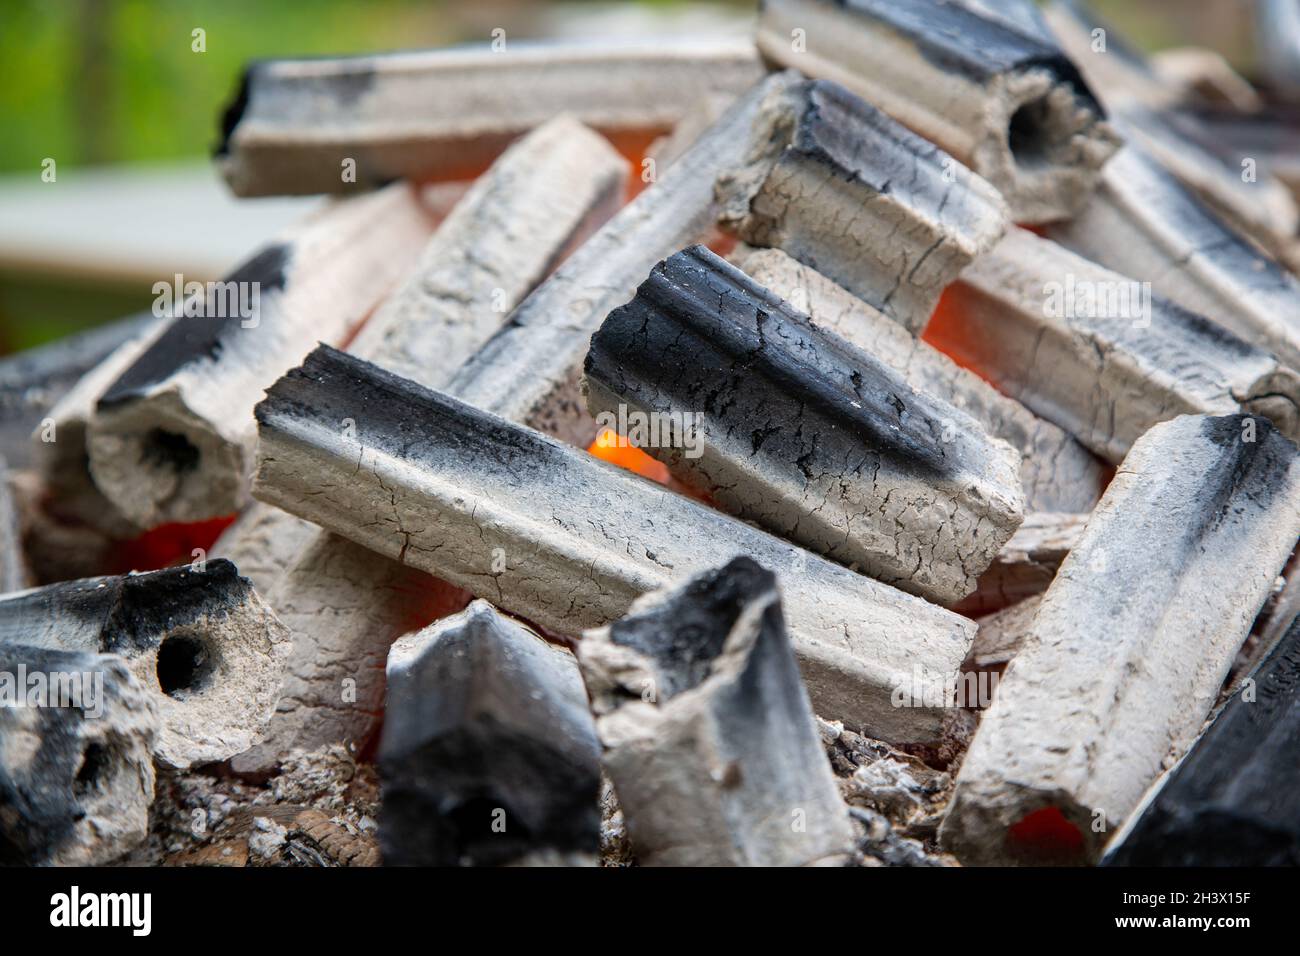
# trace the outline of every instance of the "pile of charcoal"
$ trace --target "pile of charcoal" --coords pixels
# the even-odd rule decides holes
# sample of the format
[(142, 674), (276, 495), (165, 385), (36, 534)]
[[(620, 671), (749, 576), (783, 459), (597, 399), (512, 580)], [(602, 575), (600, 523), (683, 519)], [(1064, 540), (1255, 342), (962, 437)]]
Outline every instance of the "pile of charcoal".
[(331, 193), (319, 209), (218, 282), (180, 284), (169, 306), (0, 364), (0, 435), (7, 464), (0, 500), (0, 741), (0, 862), (258, 865), (888, 865), (1300, 863), (1300, 480), (1300, 300), (1297, 180), (1242, 144), (1285, 135), (1260, 92), (1204, 50), (1146, 59), (1078, 3), (1005, 0), (766, 0), (751, 39), (536, 43), (251, 64), (224, 117), (217, 166), (238, 196)]

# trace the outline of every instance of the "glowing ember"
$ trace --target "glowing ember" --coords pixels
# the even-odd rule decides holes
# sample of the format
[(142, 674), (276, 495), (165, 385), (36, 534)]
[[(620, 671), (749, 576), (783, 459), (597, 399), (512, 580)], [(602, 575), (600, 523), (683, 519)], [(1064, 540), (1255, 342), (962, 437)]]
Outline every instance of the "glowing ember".
[(1077, 827), (1067, 819), (1059, 808), (1053, 806), (1040, 809), (1029, 814), (1007, 829), (1007, 843), (1017, 855), (1046, 860), (1065, 860), (1078, 857), (1084, 848), (1084, 837)]
[(596, 457), (662, 484), (669, 484), (670, 476), (667, 467), (644, 452), (630, 444), (626, 437), (620, 435), (612, 429), (607, 428), (602, 430), (593, 443), (586, 450)]

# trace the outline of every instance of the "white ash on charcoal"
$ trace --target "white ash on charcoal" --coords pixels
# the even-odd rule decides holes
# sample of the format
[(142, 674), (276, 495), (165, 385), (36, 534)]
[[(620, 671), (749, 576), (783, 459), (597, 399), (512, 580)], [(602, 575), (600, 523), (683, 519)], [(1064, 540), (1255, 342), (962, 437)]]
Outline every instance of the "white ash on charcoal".
[(1270, 418), (1288, 437), (1300, 434), (1300, 374), (1280, 364), (1275, 356), (1239, 338), (1227, 329), (1155, 295), (1139, 282), (1091, 262), (1052, 241), (1014, 228), (996, 248), (975, 262), (949, 290), (944, 305), (952, 317), (930, 323), (929, 339), (962, 363), (979, 370), (1000, 389), (1068, 431), (1103, 459), (1117, 464), (1150, 426), (1182, 414), (1228, 414), (1239, 411)]
[[(512, 145), (474, 184), (436, 230), (407, 280), (380, 306), (350, 346), (351, 352), (424, 386), (441, 387), (571, 249), (617, 210), (625, 186), (626, 164), (603, 138), (569, 117), (550, 120)], [(463, 608), (469, 597), (421, 572), (318, 528), (296, 543), (296, 553), (267, 598), (295, 637), (284, 692), (266, 739), (233, 762), (240, 772), (263, 770), (290, 747), (311, 748), (328, 742), (365, 743), (376, 731), (383, 702), (383, 668), (390, 644), (401, 635)], [(278, 510), (288, 523), (301, 521)]]
[(0, 454), (7, 459), (11, 467), (24, 468), (35, 463), (29, 439), (58, 401), (72, 389), (80, 379), (122, 345), (154, 321), (152, 316), (144, 314), (122, 319), (33, 348), (0, 359)]
[(825, 276), (778, 250), (739, 249), (731, 257), (748, 275), (810, 317), (815, 325), (833, 333), (895, 370), (914, 390), (940, 398), (977, 420), (992, 436), (1008, 442), (1021, 453), (1021, 481), (1028, 511), (1090, 511), (1103, 489), (1105, 466), (1063, 429), (1034, 415), (1018, 402), (1003, 395), (978, 376), (964, 368)]
[(636, 861), (628, 833), (625, 819), (612, 784), (607, 775), (602, 773), (600, 798), (599, 802), (601, 814), (600, 841), (600, 860), (602, 866), (619, 868), (636, 865)]
[(822, 272), (912, 331), (922, 330), (945, 285), (1004, 234), (1008, 211), (995, 188), (942, 151), (835, 82), (803, 81), (775, 87), (764, 97), (750, 132), (750, 144), (742, 162), (717, 178), (721, 224), (752, 245), (779, 248)]
[[(236, 99), (227, 108), (216, 162), (235, 193), (244, 196), (345, 191), (370, 188), (404, 176), (419, 180), (472, 178), (489, 165), (513, 140), (565, 112), (634, 152), (672, 128), (702, 100), (712, 95), (737, 96), (761, 77), (762, 69), (750, 40), (682, 38), (645, 42), (510, 43), (502, 51), (486, 45), (352, 57), (265, 61), (249, 66)], [(347, 180), (339, 174), (346, 163), (354, 176)]]
[[(707, 569), (719, 560), (745, 553), (775, 571), (784, 584), (786, 616), (811, 697), (819, 712), (891, 740), (925, 742), (939, 733), (947, 689), (973, 639), (973, 622), (837, 565), (554, 440), (322, 345), (303, 366), (275, 384), (258, 410), (261, 433), (255, 495), (394, 559), (436, 575), (541, 626), (566, 635), (606, 624), (623, 615), (636, 597)], [(341, 435), (335, 422), (348, 413), (357, 417), (356, 437)], [(894, 693), (899, 689), (910, 706), (895, 706)]]
[(145, 528), (168, 522), (191, 522), (232, 514), (246, 503), (255, 431), (251, 411), (264, 389), (319, 341), (340, 342), (409, 267), (432, 227), (434, 215), (416, 190), (400, 182), (374, 195), (336, 202), (271, 242), (217, 284), (173, 304), (174, 317), (153, 343), (99, 396), (86, 438), (94, 484), (132, 521)]
[(1041, 595), (1036, 595), (1022, 600), (994, 613), (978, 619), (978, 630), (968, 661), (975, 670), (990, 670), (1003, 669), (1013, 659), (1025, 642), (1041, 602)]
[(610, 310), (627, 301), (656, 262), (692, 243), (706, 240), (715, 233), (719, 206), (713, 190), (715, 177), (743, 160), (750, 125), (767, 92), (797, 82), (794, 74), (784, 74), (763, 79), (741, 97), (672, 164), (572, 255), (510, 314), (504, 326), (457, 372), (445, 390), (473, 405), (585, 448), (598, 434), (578, 392), (582, 361), (592, 334)]
[(101, 865), (119, 857), (144, 840), (155, 779), (152, 752), (160, 720), (153, 700), (119, 655), (31, 646), (0, 640), (0, 865)]
[(259, 784), (203, 771), (160, 771), (148, 841), (122, 862), (132, 865), (245, 867), (249, 866), (306, 867), (379, 866), (380, 862), (377, 837), (379, 790), (377, 773), (371, 765), (360, 763), (343, 747), (334, 745), (311, 751), (293, 750), (283, 755), (279, 773)]
[(587, 632), (578, 645), (578, 656), (603, 750), (602, 764), (613, 782), (637, 859), (643, 865), (730, 866), (799, 866), (842, 862), (853, 837), (822, 746), (785, 627), (774, 574), (742, 556), (720, 568), (697, 575), (676, 588), (647, 595), (634, 603), (628, 615), (607, 627)]
[(1300, 621), (1299, 617), (1252, 675), (1250, 684), (1242, 688), (1202, 734), (1185, 758), (1157, 785), (1134, 814), (1134, 821), (1116, 836), (1102, 863), (1121, 866), (1300, 866), (1300, 690)]
[(1049, 238), (1103, 266), (1149, 283), (1157, 294), (1208, 318), (1253, 345), (1274, 353), (1282, 363), (1300, 370), (1300, 281), (1232, 230), (1191, 195), (1150, 156), (1130, 144), (1107, 167), (1098, 191), (1074, 219), (1048, 227)]
[(1048, 38), (967, 6), (935, 0), (763, 0), (756, 42), (764, 57), (812, 76), (840, 83), (934, 143), (993, 184), (1006, 197), (1014, 222), (1048, 222), (1075, 214), (1095, 186), (1099, 171), (1121, 142), (1075, 65)]
[(1044, 592), (1050, 586), (1066, 556), (1078, 541), (1088, 518), (1088, 513), (1029, 513), (1016, 532), (1000, 551), (979, 582), (978, 589), (956, 608), (962, 613), (977, 617), (1001, 610)]
[(161, 722), (155, 753), (163, 764), (173, 767), (223, 760), (247, 748), (264, 729), (274, 709), (285, 658), (289, 652), (287, 632), (249, 584), (228, 561), (218, 560), (199, 565), (136, 574), (64, 582), (0, 597), (0, 644), (11, 642), (52, 649), (121, 655), (157, 707)]
[(975, 589), (977, 579), (1021, 521), (1023, 510), (1019, 455), (1007, 444), (992, 438), (969, 416), (931, 395), (914, 392), (893, 369), (816, 326), (787, 303), (703, 247), (695, 245), (657, 265), (631, 302), (611, 312), (592, 340), (585, 366), (584, 392), (594, 417), (689, 422), (689, 434), (633, 438), (685, 484), (699, 489), (728, 512), (898, 588), (940, 603), (955, 603)]
[(1135, 444), (1040, 604), (1025, 642), (1006, 670), (963, 763), (940, 839), (965, 864), (1092, 862), (1164, 768), (1193, 742), (1258, 612), (1300, 534), (1300, 458), (1294, 445), (1263, 420), (1240, 416), (1183, 416), (1154, 427)]
[(382, 786), (380, 841), (386, 865), (594, 865), (599, 848), (600, 749), (576, 662), (566, 650), (550, 645), (520, 623), (500, 615), (487, 602), (477, 601), (464, 612), (397, 641), (389, 654), (387, 706), (379, 758)]
[(251, 581), (255, 589), (269, 602), (287, 567), (294, 563), (306, 545), (319, 533), (319, 529), (310, 523), (264, 503), (254, 501), (247, 506), (236, 520), (226, 528), (213, 544), (208, 556), (228, 560), (238, 568), (241, 574)]

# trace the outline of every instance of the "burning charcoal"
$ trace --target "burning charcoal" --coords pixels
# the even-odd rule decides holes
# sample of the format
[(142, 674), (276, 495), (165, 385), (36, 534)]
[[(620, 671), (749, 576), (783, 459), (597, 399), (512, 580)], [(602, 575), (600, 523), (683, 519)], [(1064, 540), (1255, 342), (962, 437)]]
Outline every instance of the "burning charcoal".
[(780, 248), (841, 284), (911, 330), (923, 329), (943, 289), (972, 259), (993, 245), (1006, 228), (1006, 209), (997, 191), (950, 157), (835, 83), (805, 81), (775, 88), (764, 98), (751, 131), (751, 144), (742, 162), (719, 176), (717, 189), (724, 204), (719, 221), (752, 245)]
[[(621, 617), (636, 597), (704, 570), (719, 559), (742, 553), (775, 570), (786, 585), (786, 611), (805, 679), (818, 712), (894, 741), (921, 741), (939, 734), (945, 683), (952, 681), (972, 639), (974, 623), (808, 553), (578, 450), (323, 346), (272, 388), (259, 408), (260, 462), (254, 494), (390, 557), (429, 572), (551, 630), (572, 634)], [(357, 416), (356, 438), (341, 435), (335, 423), (346, 414)], [(901, 685), (908, 706), (895, 706), (891, 696)]]
[(22, 531), (9, 478), (9, 470), (4, 459), (0, 457), (0, 594), (20, 590), (28, 585), (30, 576), (22, 541)]
[(146, 838), (149, 809), (153, 800), (155, 775), (151, 754), (159, 721), (154, 703), (122, 659), (115, 655), (59, 650), (0, 642), (0, 865), (102, 865), (118, 857)]
[(155, 320), (146, 314), (120, 320), (35, 348), (0, 359), (0, 452), (13, 468), (24, 468), (32, 464), (30, 436), (54, 406), (85, 375), (115, 350)]
[(941, 147), (993, 184), (1006, 197), (1014, 222), (1038, 223), (1068, 217), (1078, 210), (1095, 186), (1098, 171), (1119, 145), (1119, 138), (1105, 121), (1105, 113), (1072, 64), (1051, 41), (1012, 25), (1001, 17), (986, 17), (967, 6), (936, 0), (764, 0), (757, 43), (765, 57), (813, 76), (836, 80)]
[[(627, 165), (604, 139), (568, 117), (547, 122), (511, 146), (460, 200), (421, 254), (419, 266), (403, 286), (380, 307), (350, 347), (352, 352), (427, 387), (443, 387), (456, 369), (501, 326), (507, 315), (546, 275), (564, 253), (616, 210), (622, 196)], [(294, 636), (285, 696), (264, 741), (234, 762), (238, 770), (263, 769), (291, 747), (311, 748), (335, 741), (364, 743), (376, 729), (383, 698), (382, 663), (393, 640), (432, 618), (464, 607), (463, 593), (404, 565), (318, 529), (299, 544), (297, 556), (268, 598)], [(350, 679), (346, 704), (340, 687)]]
[(1148, 282), (1159, 295), (1213, 320), (1251, 344), (1273, 352), (1285, 364), (1300, 370), (1300, 282), (1233, 232), (1188, 193), (1151, 158), (1130, 145), (1120, 152), (1106, 168), (1101, 187), (1075, 220), (1050, 227), (1048, 235), (1066, 247), (1106, 267)]
[[(397, 178), (468, 179), (480, 173), (513, 139), (565, 112), (637, 152), (657, 133), (665, 132), (702, 99), (713, 93), (739, 94), (762, 75), (754, 49), (748, 40), (693, 40), (630, 44), (555, 43), (518, 45), (512, 40), (505, 50), (480, 46), (343, 58), (269, 61), (250, 66), (237, 99), (227, 108), (217, 163), (238, 195), (332, 192), (375, 186)], [(357, 186), (351, 186), (339, 173), (350, 164)]]
[[(892, 585), (942, 604), (964, 598), (1023, 518), (1018, 455), (1008, 444), (990, 438), (974, 420), (942, 401), (913, 391), (892, 369), (814, 325), (785, 302), (703, 247), (695, 246), (659, 263), (629, 304), (612, 311), (595, 336), (585, 365), (588, 407), (594, 415), (619, 421), (619, 432), (665, 463), (678, 479), (701, 490), (729, 512)], [(672, 434), (644, 436), (641, 421), (686, 423)]]
[(963, 365), (982, 371), (997, 387), (1070, 432), (1099, 456), (1117, 464), (1139, 436), (1154, 424), (1184, 413), (1231, 413), (1239, 410), (1270, 417), (1285, 434), (1294, 436), (1300, 428), (1300, 376), (1216, 324), (1151, 294), (1149, 287), (1097, 265), (1025, 230), (1014, 229), (994, 250), (982, 257), (951, 287), (945, 301), (956, 318), (934, 320), (926, 336)]
[(1078, 541), (1088, 518), (1087, 514), (1063, 513), (1034, 513), (1030, 512), (1008, 542), (1003, 547), (980, 580), (976, 591), (958, 606), (959, 612), (970, 615), (980, 615), (1018, 603), (1029, 597), (1042, 594), (1050, 586), (1066, 556)]
[(816, 271), (777, 250), (755, 250), (738, 256), (737, 262), (752, 278), (809, 315), (815, 324), (834, 333), (898, 372), (912, 389), (940, 398), (976, 419), (992, 435), (1009, 443), (1021, 453), (1022, 462), (1020, 475), (1028, 509), (1035, 511), (1089, 511), (1102, 493), (1104, 466), (1065, 431), (1033, 414), (1021, 404), (1005, 396), (975, 375)]
[(1170, 756), (1177, 757), (1195, 738), (1251, 625), (1300, 533), (1300, 458), (1295, 447), (1264, 420), (1235, 416), (1183, 416), (1156, 426), (1135, 443), (1041, 603), (1022, 648), (1009, 665), (963, 763), (940, 838), (965, 864), (1095, 861), (1109, 833), (1124, 822)]
[(250, 411), (264, 388), (319, 340), (340, 340), (409, 266), (432, 225), (429, 211), (411, 188), (400, 183), (374, 196), (338, 202), (255, 255), (205, 295), (175, 303), (176, 316), (161, 335), (100, 397), (87, 437), (91, 472), (99, 489), (132, 520), (146, 528), (170, 521), (195, 521), (230, 514), (245, 504), (254, 433)]
[(221, 535), (210, 550), (210, 557), (227, 559), (237, 567), (242, 575), (248, 578), (257, 592), (269, 601), (285, 570), (296, 560), (304, 548), (320, 532), (318, 527), (293, 515), (260, 502), (252, 502), (243, 512)]
[(600, 749), (577, 665), (566, 651), (550, 645), (522, 625), (497, 613), (488, 603), (479, 600), (462, 613), (397, 641), (389, 654), (387, 707), (379, 761), (382, 778), (381, 851), (387, 865), (470, 865), (594, 863), (599, 844)]
[(639, 862), (645, 865), (728, 866), (793, 866), (829, 862), (847, 855), (855, 838), (822, 745), (785, 626), (775, 576), (748, 558), (738, 556), (722, 568), (697, 575), (676, 588), (639, 598), (624, 619), (585, 635), (577, 649), (603, 749), (603, 764), (613, 782)]
[(1103, 863), (1124, 866), (1293, 866), (1300, 864), (1300, 726), (1300, 621), (1297, 617), (1288, 632), (1252, 675), (1252, 681), (1228, 703), (1187, 755), (1147, 799), (1133, 823), (1117, 836)]
[(577, 389), (590, 337), (610, 310), (627, 301), (655, 263), (685, 246), (707, 238), (715, 228), (719, 209), (712, 186), (717, 175), (743, 160), (748, 131), (765, 92), (797, 82), (793, 73), (765, 78), (741, 98), (653, 183), (580, 247), (510, 315), (508, 322), (455, 374), (446, 391), (478, 407), (586, 448), (597, 434)]
[(976, 670), (1003, 668), (1013, 659), (1022, 646), (1041, 601), (1040, 596), (1035, 595), (978, 620), (978, 629), (969, 660)]
[(52, 649), (121, 655), (156, 704), (162, 724), (155, 755), (167, 765), (178, 768), (226, 759), (247, 748), (266, 725), (274, 708), (288, 646), (286, 630), (230, 562), (217, 559), (200, 570), (187, 567), (121, 576), (71, 581), (0, 597), (0, 644), (11, 642)]

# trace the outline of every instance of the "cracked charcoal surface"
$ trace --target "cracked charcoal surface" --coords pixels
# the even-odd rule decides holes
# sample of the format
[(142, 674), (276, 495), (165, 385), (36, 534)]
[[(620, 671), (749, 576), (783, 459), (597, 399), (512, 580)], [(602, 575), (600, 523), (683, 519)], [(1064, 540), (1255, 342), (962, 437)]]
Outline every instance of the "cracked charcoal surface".
[[(102, 865), (119, 857), (144, 839), (154, 790), (154, 770), (151, 754), (159, 725), (154, 702), (118, 655), (35, 647), (0, 639), (0, 672), (14, 683), (23, 672), (29, 684), (10, 686), (9, 695), (26, 702), (33, 677), (41, 674), (50, 695), (41, 706), (0, 706), (0, 865)], [(75, 677), (81, 687), (80, 698), (58, 698), (56, 689)]]
[(217, 163), (235, 193), (242, 196), (345, 191), (337, 172), (344, 157), (356, 161), (356, 189), (375, 188), (397, 179), (471, 179), (487, 166), (516, 138), (556, 117), (561, 109), (615, 139), (626, 137), (635, 142), (647, 133), (669, 130), (702, 99), (713, 94), (736, 96), (761, 78), (762, 69), (751, 43), (738, 39), (601, 45), (583, 43), (534, 45), (512, 42), (501, 52), (485, 45), (374, 55), (260, 62), (248, 68), (238, 95), (227, 109)]
[[(1101, 265), (1149, 283), (1156, 293), (1194, 312), (1204, 315), (1244, 340), (1273, 353), (1293, 369), (1300, 369), (1300, 281), (1244, 240), (1199, 203), (1152, 158), (1132, 145), (1123, 149), (1107, 167), (1100, 189), (1075, 220), (1051, 227), (1047, 234), (1063, 245)], [(1126, 238), (1122, 243), (1113, 240), (1119, 234)]]
[(1009, 443), (1022, 454), (1021, 477), (1028, 512), (1087, 512), (1101, 495), (1105, 466), (1063, 429), (1039, 417), (983, 380), (822, 275), (778, 250), (751, 250), (737, 256), (738, 265), (755, 280), (809, 315), (816, 325), (835, 334), (897, 371), (913, 389), (939, 397), (978, 420), (992, 435)]
[[(1255, 442), (1243, 441), (1245, 415), (1221, 417), (1183, 416), (1154, 427), (1135, 444), (1041, 602), (1020, 652), (1008, 666), (962, 766), (940, 839), (964, 864), (1061, 861), (1037, 845), (1008, 839), (1009, 829), (1032, 812), (1055, 807), (1079, 832), (1079, 844), (1067, 856), (1074, 862), (1095, 862), (1105, 841), (1135, 808), (1147, 787), (1194, 739), (1300, 531), (1300, 460), (1295, 445), (1261, 419)], [(1104, 812), (1105, 832), (1095, 832), (1092, 825), (1097, 810)]]
[(837, 84), (824, 81), (805, 81), (770, 91), (756, 117), (745, 162), (719, 176), (717, 190), (723, 206), (719, 222), (753, 245), (779, 248), (824, 273), (911, 330), (923, 329), (941, 291), (971, 260), (994, 244), (1006, 227), (1006, 209), (994, 188), (964, 168), (954, 179), (949, 170), (960, 166), (951, 157)]
[[(548, 629), (571, 634), (608, 623), (624, 614), (635, 597), (703, 570), (722, 558), (747, 553), (786, 580), (786, 614), (805, 680), (817, 710), (891, 740), (924, 741), (938, 733), (940, 713), (930, 707), (896, 708), (889, 700), (894, 685), (922, 667), (927, 687), (956, 672), (973, 636), (974, 623), (801, 550), (744, 524), (548, 438), (396, 377), (323, 346), (302, 369), (280, 380), (259, 408), (261, 461), (255, 490), (259, 498), (298, 513), (389, 557), (427, 571)], [(347, 408), (366, 444), (342, 436), (335, 425)]]
[(389, 654), (387, 709), (379, 762), (382, 780), (380, 841), (386, 865), (495, 865), (527, 861), (532, 854), (594, 861), (599, 848), (600, 751), (577, 664), (567, 651), (550, 646), (528, 629), (478, 600), (464, 612), (399, 641)]
[[(1037, 223), (1066, 218), (1075, 213), (1095, 187), (1099, 170), (1120, 144), (1100, 105), (1075, 67), (1040, 28), (1027, 30), (968, 5), (937, 0), (912, 0), (904, 5), (886, 0), (766, 0), (760, 14), (757, 43), (765, 58), (814, 76), (838, 82), (935, 143), (990, 182), (1006, 198), (1014, 222)], [(802, 29), (806, 46), (796, 51), (791, 44), (792, 29)]]
[(699, 458), (681, 444), (646, 448), (684, 482), (700, 488), (729, 512), (904, 590), (947, 604), (963, 598), (1020, 522), (1023, 505), (1017, 452), (988, 436), (974, 420), (938, 399), (914, 392), (893, 370), (814, 326), (781, 299), (698, 245), (658, 264), (629, 304), (613, 311), (593, 338), (585, 368), (588, 405), (593, 414), (616, 413), (620, 403), (643, 413), (701, 414)]
[(1296, 805), (1300, 772), (1300, 621), (1299, 617), (1254, 673), (1250, 699), (1238, 692), (1144, 806), (1138, 819), (1106, 856), (1105, 864), (1126, 866), (1294, 866), (1300, 863), (1300, 812)]
[(226, 759), (249, 746), (265, 726), (274, 709), (289, 642), (286, 630), (230, 561), (212, 560), (200, 571), (189, 566), (131, 575), (70, 581), (0, 597), (0, 642), (12, 641), (48, 648), (121, 655), (158, 708), (161, 724), (156, 753), (160, 760), (173, 767)]
[[(1300, 430), (1300, 376), (1215, 323), (1152, 295), (1148, 316), (1133, 306), (1126, 315), (1109, 302), (1088, 306), (1084, 291), (1128, 289), (1131, 279), (1100, 267), (1048, 240), (1014, 228), (994, 250), (972, 265), (950, 289), (955, 314), (962, 315), (962, 323), (934, 323), (931, 340), (960, 361), (983, 372), (996, 386), (1068, 431), (1104, 459), (1118, 464), (1134, 441), (1154, 424), (1184, 413), (1226, 414), (1241, 410), (1268, 417), (1289, 436)], [(1071, 315), (1064, 291), (1070, 281), (1078, 291)], [(1051, 306), (1052, 283), (1058, 284), (1060, 310)]]
[(266, 246), (222, 281), (239, 283), (245, 306), (254, 307), (247, 283), (259, 283), (256, 316), (236, 315), (229, 301), (207, 301), (207, 308), (227, 318), (181, 316), (168, 322), (164, 330), (100, 397), (87, 429), (87, 449), (94, 483), (127, 518), (146, 529), (168, 522), (193, 522), (231, 514), (246, 504), (256, 431), (252, 410), (265, 388), (319, 341), (341, 341), (410, 265), (432, 226), (430, 212), (414, 189), (402, 183), (376, 193), (327, 205)]
[(577, 649), (603, 751), (602, 763), (613, 782), (638, 862), (644, 865), (765, 866), (807, 865), (843, 860), (852, 843), (852, 832), (825, 755), (784, 626), (775, 575), (742, 556), (720, 568), (697, 575), (677, 588), (642, 597), (625, 618), (603, 629), (586, 632)]

